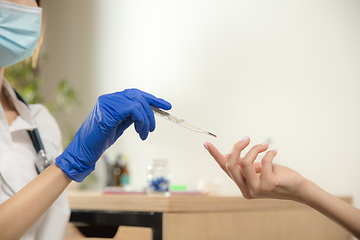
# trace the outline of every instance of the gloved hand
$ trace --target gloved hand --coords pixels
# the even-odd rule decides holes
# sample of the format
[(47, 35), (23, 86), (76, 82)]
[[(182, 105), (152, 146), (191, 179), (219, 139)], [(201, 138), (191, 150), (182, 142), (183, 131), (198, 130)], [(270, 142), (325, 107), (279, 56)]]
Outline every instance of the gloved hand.
[(95, 169), (95, 163), (100, 158), (104, 151), (112, 145), (132, 123), (134, 123), (136, 132), (139, 134), (141, 139), (145, 140), (150, 132), (154, 131), (155, 127), (155, 120), (153, 111), (149, 105), (166, 110), (172, 109), (169, 102), (137, 89), (128, 89), (121, 92), (103, 95), (99, 97), (92, 111), (80, 128), (76, 134), (73, 140), (68, 146), (63, 153), (56, 158), (56, 163), (65, 173), (68, 177), (75, 181), (80, 182)]

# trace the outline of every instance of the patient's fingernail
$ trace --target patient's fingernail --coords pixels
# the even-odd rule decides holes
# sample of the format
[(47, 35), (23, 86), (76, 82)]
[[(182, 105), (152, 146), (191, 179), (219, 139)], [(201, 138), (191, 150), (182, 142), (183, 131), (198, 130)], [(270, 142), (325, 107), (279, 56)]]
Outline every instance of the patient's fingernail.
[(209, 150), (208, 146), (205, 144), (203, 144), (207, 151), (208, 150)]
[(242, 143), (243, 142), (249, 139), (249, 137), (247, 136), (241, 139)]
[(263, 143), (260, 144), (262, 145), (268, 145), (268, 143), (267, 142), (263, 142)]

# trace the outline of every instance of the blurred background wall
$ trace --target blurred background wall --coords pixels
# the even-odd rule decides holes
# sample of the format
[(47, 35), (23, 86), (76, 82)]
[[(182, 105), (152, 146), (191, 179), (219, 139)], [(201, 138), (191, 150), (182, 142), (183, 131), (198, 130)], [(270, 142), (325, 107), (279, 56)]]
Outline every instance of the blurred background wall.
[[(136, 187), (145, 186), (146, 165), (153, 159), (164, 158), (169, 160), (174, 184), (184, 184), (195, 190), (200, 179), (220, 181), (221, 192), (225, 194), (240, 194), (236, 186), (222, 171), (202, 146), (204, 142), (210, 141), (224, 153), (228, 153), (235, 142), (248, 135), (251, 139), (251, 145), (266, 141), (279, 151), (275, 162), (291, 167), (332, 194), (353, 196), (355, 206), (360, 207), (360, 126), (360, 2), (353, 0), (304, 0), (294, 1), (276, 0), (268, 1), (218, 0), (174, 1), (158, 0), (130, 1), (108, 0), (72, 0), (53, 1), (45, 0), (44, 12), (46, 23), (46, 32), (43, 50), (51, 57), (42, 63), (42, 74), (47, 82), (44, 86), (44, 93), (52, 88), (57, 80), (65, 76), (80, 93), (81, 105), (70, 115), (56, 116), (62, 126), (69, 121), (76, 130), (87, 116), (99, 95), (134, 87), (146, 91), (170, 101), (173, 106), (172, 112), (184, 117), (217, 134), (218, 138), (195, 133), (158, 118), (156, 130), (143, 143), (132, 127), (105, 153), (110, 160), (119, 153), (127, 155), (130, 161), (131, 184)], [(102, 159), (98, 164), (100, 180), (104, 172)]]

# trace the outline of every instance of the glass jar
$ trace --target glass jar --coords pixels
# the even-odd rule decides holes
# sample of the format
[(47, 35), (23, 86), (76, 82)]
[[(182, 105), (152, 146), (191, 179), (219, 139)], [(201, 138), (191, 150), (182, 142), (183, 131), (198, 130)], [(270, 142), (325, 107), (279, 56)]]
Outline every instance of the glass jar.
[(169, 196), (170, 194), (169, 190), (170, 188), (170, 174), (168, 166), (168, 161), (165, 159), (157, 159), (155, 160), (154, 160), (148, 165), (147, 170), (147, 194), (152, 195), (162, 195)]

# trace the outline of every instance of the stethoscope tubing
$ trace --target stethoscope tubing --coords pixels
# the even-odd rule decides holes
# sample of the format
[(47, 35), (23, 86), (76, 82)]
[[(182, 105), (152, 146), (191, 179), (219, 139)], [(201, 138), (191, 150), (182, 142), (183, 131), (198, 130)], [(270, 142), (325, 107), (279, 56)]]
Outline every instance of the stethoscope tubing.
[[(35, 149), (38, 154), (41, 150), (45, 150), (42, 142), (37, 128), (36, 128), (32, 130), (28, 130), (28, 132), (29, 134)], [(15, 92), (18, 99), (22, 102), (28, 107), (29, 107), (27, 103), (18, 92), (14, 89)]]

